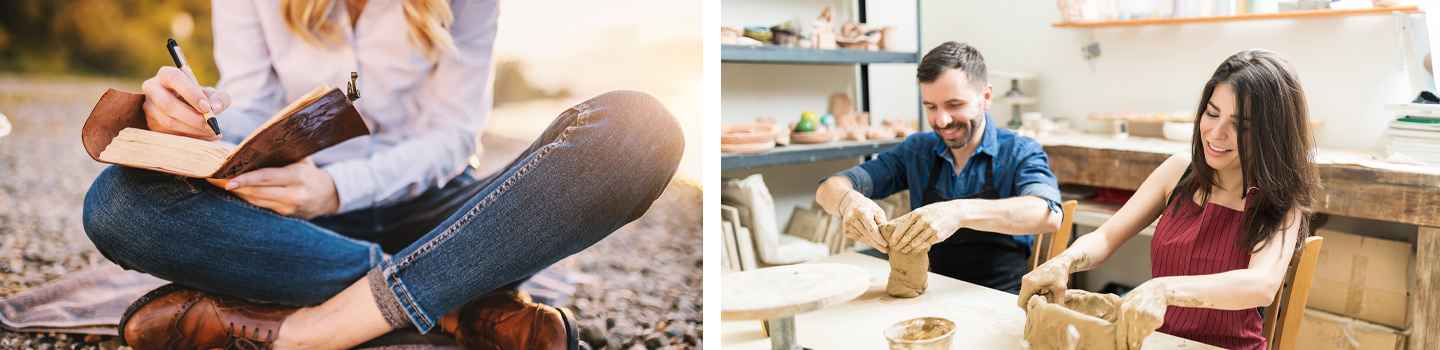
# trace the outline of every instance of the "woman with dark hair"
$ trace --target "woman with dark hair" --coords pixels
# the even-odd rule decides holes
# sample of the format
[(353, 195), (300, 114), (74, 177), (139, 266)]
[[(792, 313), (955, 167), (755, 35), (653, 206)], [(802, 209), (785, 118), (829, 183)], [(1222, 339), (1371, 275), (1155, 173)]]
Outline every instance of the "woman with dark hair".
[(1133, 349), (1153, 330), (1229, 349), (1266, 349), (1261, 316), (1255, 309), (1270, 304), (1281, 285), (1292, 254), (1307, 234), (1315, 194), (1319, 187), (1318, 171), (1311, 158), (1312, 140), (1304, 95), (1295, 71), (1279, 54), (1254, 48), (1230, 56), (1217, 69), (1202, 91), (1190, 154), (1176, 154), (1159, 166), (1116, 214), (1093, 233), (1079, 238), (1070, 248), (1023, 277), (1019, 303), (1023, 308), (1032, 295), (1044, 295), (1052, 302), (1063, 302), (1068, 274), (1095, 268), (1123, 244), (1160, 216), (1151, 247), (1152, 278), (1125, 295), (1118, 310), (1117, 338)]

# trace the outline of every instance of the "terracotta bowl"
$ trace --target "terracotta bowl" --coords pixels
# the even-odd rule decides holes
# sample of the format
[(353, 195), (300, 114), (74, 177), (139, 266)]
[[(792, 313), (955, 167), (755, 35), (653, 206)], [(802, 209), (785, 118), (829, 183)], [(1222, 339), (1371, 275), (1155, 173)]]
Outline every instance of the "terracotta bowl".
[(774, 142), (777, 135), (777, 129), (771, 121), (722, 125), (721, 144), (755, 144), (769, 142)]
[(801, 132), (792, 133), (790, 136), (791, 140), (796, 143), (807, 144), (814, 144), (825, 143), (833, 141), (836, 135), (835, 130), (829, 130), (825, 131)]
[(773, 141), (758, 143), (732, 144), (721, 144), (721, 153), (758, 153), (767, 151), (775, 147), (775, 142)]
[(774, 132), (768, 130), (762, 131), (742, 133), (725, 133), (721, 135), (721, 144), (748, 144), (769, 142), (773, 142), (776, 136)]

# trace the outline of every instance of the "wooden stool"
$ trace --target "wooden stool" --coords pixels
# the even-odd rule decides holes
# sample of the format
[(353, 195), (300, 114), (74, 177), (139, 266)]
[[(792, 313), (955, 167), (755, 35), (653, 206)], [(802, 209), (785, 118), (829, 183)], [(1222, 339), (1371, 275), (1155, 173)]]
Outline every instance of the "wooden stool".
[(768, 329), (773, 350), (802, 350), (795, 338), (794, 315), (847, 302), (863, 294), (870, 286), (868, 273), (861, 267), (844, 264), (801, 264), (767, 268), (730, 274), (722, 277), (722, 289), (721, 304), (722, 320), (768, 320)]

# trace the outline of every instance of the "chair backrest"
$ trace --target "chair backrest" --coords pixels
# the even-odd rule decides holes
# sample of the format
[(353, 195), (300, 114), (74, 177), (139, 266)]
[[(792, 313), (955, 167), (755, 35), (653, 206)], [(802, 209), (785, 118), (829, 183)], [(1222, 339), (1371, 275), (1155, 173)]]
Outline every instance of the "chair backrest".
[(1036, 235), (1033, 245), (1032, 255), (1029, 262), (1029, 269), (1032, 270), (1039, 265), (1060, 254), (1067, 248), (1072, 236), (1073, 223), (1073, 219), (1078, 202), (1074, 200), (1069, 200), (1062, 203), (1063, 213), (1062, 226), (1055, 232)]
[(1270, 350), (1294, 350), (1298, 337), (1299, 329), (1303, 316), (1315, 267), (1321, 248), (1323, 239), (1319, 237), (1309, 237), (1305, 241), (1300, 251), (1293, 255), (1283, 283), (1272, 303), (1266, 310), (1262, 334), (1267, 338)]

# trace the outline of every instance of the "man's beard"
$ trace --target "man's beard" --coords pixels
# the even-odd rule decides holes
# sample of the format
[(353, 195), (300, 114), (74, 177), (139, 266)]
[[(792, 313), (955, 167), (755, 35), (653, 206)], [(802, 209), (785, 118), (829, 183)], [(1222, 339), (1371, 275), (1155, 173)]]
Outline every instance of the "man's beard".
[(949, 149), (956, 149), (963, 148), (971, 142), (976, 132), (980, 127), (978, 118), (967, 123), (953, 123), (948, 129), (942, 129), (932, 123), (932, 130), (935, 130), (938, 136), (947, 130), (960, 129), (960, 133), (953, 139), (945, 139), (942, 135), (942, 140)]

